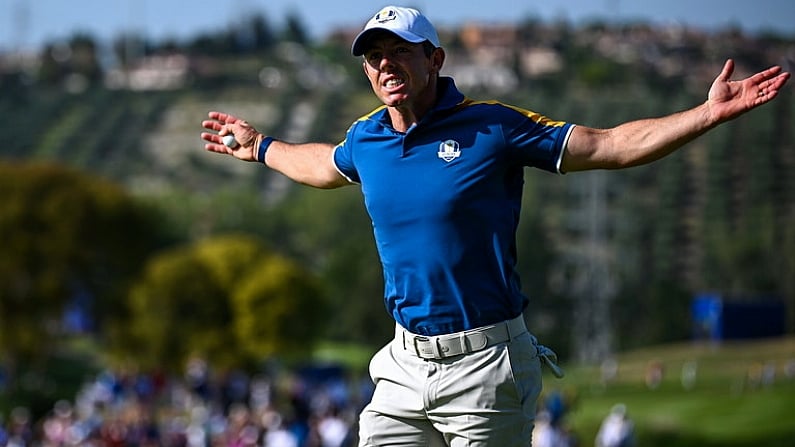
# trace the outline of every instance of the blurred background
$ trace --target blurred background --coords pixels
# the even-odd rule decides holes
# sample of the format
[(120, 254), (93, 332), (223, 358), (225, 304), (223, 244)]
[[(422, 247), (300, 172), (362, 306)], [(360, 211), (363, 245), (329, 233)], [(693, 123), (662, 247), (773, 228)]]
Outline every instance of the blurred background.
[[(370, 356), (392, 337), (393, 324), (383, 308), (381, 269), (358, 187), (323, 192), (296, 185), (265, 168), (204, 151), (200, 124), (210, 109), (243, 116), (260, 130), (289, 141), (340, 141), (351, 122), (378, 106), (350, 48), (351, 40), (380, 5), (365, 1), (198, 1), (0, 0), (0, 297), (0, 446), (125, 445), (355, 446), (357, 415), (372, 391), (366, 369)], [(520, 275), (530, 304), (525, 316), (531, 331), (560, 354), (567, 378), (546, 377), (534, 446), (609, 445), (628, 425), (636, 446), (789, 446), (795, 437), (795, 183), (795, 97), (789, 84), (774, 102), (721, 127), (657, 164), (618, 172), (601, 171), (562, 176), (527, 170), (519, 238)], [(736, 59), (736, 79), (776, 64), (795, 70), (795, 5), (790, 1), (569, 1), (553, 3), (492, 0), (488, 5), (422, 1), (392, 3), (421, 8), (436, 23), (448, 56), (444, 70), (473, 99), (496, 99), (558, 119), (598, 127), (673, 112), (699, 104), (727, 58)]]

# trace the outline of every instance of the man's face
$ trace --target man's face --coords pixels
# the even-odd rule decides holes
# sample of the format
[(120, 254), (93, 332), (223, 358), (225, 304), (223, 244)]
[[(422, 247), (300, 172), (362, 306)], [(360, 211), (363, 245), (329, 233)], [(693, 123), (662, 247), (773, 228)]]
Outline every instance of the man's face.
[(410, 43), (390, 34), (381, 34), (372, 38), (369, 48), (364, 54), (364, 70), (377, 97), (387, 106), (396, 107), (402, 106), (409, 107), (435, 100), (435, 94), (430, 82), (435, 82), (436, 74), (441, 67), (441, 63), (435, 51), (430, 58), (426, 56), (422, 44), (414, 44)]

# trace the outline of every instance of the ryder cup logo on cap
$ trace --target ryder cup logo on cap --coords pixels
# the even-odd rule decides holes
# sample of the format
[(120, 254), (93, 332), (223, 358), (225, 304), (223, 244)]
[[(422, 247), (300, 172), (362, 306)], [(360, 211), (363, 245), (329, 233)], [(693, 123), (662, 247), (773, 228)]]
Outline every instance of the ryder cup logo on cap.
[(397, 17), (397, 12), (393, 9), (385, 9), (376, 14), (373, 20), (377, 22), (382, 24), (388, 21), (393, 20)]
[(428, 19), (416, 9), (396, 6), (387, 6), (379, 11), (373, 18), (369, 20), (363, 29), (354, 40), (351, 53), (355, 56), (361, 56), (366, 50), (367, 43), (373, 32), (380, 30), (389, 31), (402, 39), (412, 43), (420, 43), (428, 40), (435, 48), (440, 46), (439, 40), (436, 30)]

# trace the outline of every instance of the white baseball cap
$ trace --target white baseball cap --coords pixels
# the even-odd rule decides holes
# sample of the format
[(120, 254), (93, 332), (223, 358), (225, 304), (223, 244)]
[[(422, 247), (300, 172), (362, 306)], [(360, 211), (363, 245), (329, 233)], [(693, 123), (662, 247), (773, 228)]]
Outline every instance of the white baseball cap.
[(428, 41), (436, 47), (440, 47), (439, 39), (435, 28), (425, 16), (416, 9), (396, 6), (385, 6), (373, 18), (369, 20), (363, 29), (354, 40), (352, 47), (352, 54), (357, 57), (365, 53), (367, 40), (373, 32), (379, 30), (386, 30), (411, 43), (419, 43)]

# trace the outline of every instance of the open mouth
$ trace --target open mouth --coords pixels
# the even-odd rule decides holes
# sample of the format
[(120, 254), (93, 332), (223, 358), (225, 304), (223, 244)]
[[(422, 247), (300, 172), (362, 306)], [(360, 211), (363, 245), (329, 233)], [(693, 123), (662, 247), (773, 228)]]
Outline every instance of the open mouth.
[(405, 82), (402, 78), (400, 78), (394, 77), (389, 79), (383, 84), (385, 88), (389, 89), (393, 89), (398, 88), (406, 83)]

